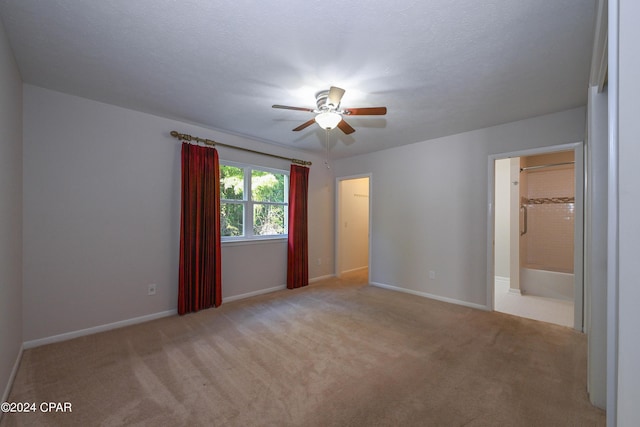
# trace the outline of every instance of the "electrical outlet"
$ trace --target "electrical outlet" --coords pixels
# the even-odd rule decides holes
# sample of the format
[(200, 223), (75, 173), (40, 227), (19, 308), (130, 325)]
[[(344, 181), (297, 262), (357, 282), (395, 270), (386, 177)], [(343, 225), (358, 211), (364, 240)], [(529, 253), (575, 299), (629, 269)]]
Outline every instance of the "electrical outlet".
[(436, 279), (436, 272), (432, 270), (430, 270), (428, 274), (429, 275), (429, 279), (434, 280)]
[(149, 296), (154, 295), (156, 294), (156, 290), (157, 286), (156, 284), (149, 284), (148, 287), (148, 294)]
[(321, 265), (322, 264), (322, 260), (323, 259), (319, 258), (317, 260), (317, 265)]

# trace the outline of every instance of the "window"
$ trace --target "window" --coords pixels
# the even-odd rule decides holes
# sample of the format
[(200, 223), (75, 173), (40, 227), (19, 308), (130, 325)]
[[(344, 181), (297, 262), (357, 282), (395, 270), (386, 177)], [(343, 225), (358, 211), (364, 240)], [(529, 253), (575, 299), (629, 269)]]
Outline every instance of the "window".
[(220, 163), (221, 220), (221, 237), (225, 241), (286, 237), (288, 229), (288, 203), (289, 175), (287, 171), (269, 169), (246, 165), (227, 162)]

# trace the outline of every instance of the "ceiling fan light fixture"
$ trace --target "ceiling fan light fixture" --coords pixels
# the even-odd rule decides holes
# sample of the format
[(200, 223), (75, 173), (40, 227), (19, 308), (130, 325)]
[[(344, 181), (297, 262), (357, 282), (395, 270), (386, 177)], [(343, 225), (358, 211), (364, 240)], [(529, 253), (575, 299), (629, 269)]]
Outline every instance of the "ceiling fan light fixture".
[(335, 128), (342, 119), (342, 117), (339, 113), (328, 111), (330, 112), (323, 112), (319, 114), (314, 119), (321, 128), (330, 130)]

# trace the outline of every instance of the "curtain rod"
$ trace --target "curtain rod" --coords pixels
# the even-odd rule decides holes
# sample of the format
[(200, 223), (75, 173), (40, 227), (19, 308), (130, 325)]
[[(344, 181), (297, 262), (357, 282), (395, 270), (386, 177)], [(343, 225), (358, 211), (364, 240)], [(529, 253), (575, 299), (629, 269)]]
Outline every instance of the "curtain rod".
[(213, 140), (197, 137), (192, 136), (188, 134), (182, 134), (175, 131), (170, 131), (171, 136), (184, 141), (194, 141), (201, 142), (213, 146), (217, 145), (263, 155), (290, 161), (293, 163), (305, 166), (309, 166), (312, 165), (312, 162), (272, 154), (259, 151), (231, 145), (218, 142)]
[(568, 162), (563, 162), (559, 163), (549, 164), (534, 166), (520, 168), (520, 172), (524, 171), (537, 169), (550, 167), (557, 166), (567, 165), (571, 164), (575, 164), (575, 161), (570, 161)]

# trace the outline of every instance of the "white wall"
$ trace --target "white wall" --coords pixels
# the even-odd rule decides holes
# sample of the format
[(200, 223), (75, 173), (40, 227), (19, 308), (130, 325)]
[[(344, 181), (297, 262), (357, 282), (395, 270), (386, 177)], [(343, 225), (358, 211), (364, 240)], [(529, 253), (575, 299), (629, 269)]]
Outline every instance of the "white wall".
[[(618, 229), (619, 233), (618, 250), (618, 395), (617, 419), (618, 426), (624, 427), (640, 425), (640, 412), (637, 407), (640, 400), (640, 341), (638, 329), (640, 325), (640, 311), (638, 307), (640, 300), (640, 291), (638, 269), (638, 261), (640, 257), (640, 169), (638, 165), (640, 157), (640, 77), (640, 52), (638, 48), (640, 37), (640, 27), (637, 22), (640, 15), (640, 3), (636, 0), (618, 0), (619, 14), (609, 13), (618, 19), (618, 85), (611, 90), (617, 89), (618, 103)], [(610, 26), (610, 31), (615, 31), (615, 27)]]
[[(487, 215), (488, 155), (580, 141), (584, 138), (586, 108), (577, 109), (529, 119), (336, 161), (333, 168), (337, 177), (372, 173), (372, 222), (370, 275), (372, 282), (474, 306), (486, 307), (487, 301), (486, 269), (487, 265)], [(435, 279), (428, 279), (429, 271), (435, 271)]]
[(369, 178), (358, 178), (356, 179), (348, 179), (340, 181), (340, 225), (340, 265), (341, 273), (368, 267), (368, 257), (369, 209)]
[(588, 167), (587, 180), (587, 199), (585, 229), (586, 238), (585, 263), (585, 331), (588, 336), (588, 385), (591, 402), (601, 408), (606, 409), (606, 347), (607, 313), (606, 309), (607, 291), (606, 287), (607, 269), (607, 248), (602, 242), (607, 242), (607, 164), (608, 160), (607, 145), (608, 96), (606, 90), (599, 94), (596, 87), (591, 87), (589, 91), (588, 114), (588, 132), (586, 148), (586, 157)]
[(0, 20), (0, 128), (2, 132), (0, 139), (0, 395), (0, 402), (6, 401), (9, 383), (22, 347), (22, 80), (7, 40), (2, 22)]
[[(31, 86), (24, 86), (24, 340), (30, 341), (135, 318), (175, 310), (177, 301), (180, 181), (180, 142), (169, 135), (171, 129), (230, 144), (313, 161), (310, 174), (309, 233), (309, 259), (323, 258), (328, 261), (320, 265), (310, 264), (310, 278), (333, 274), (333, 210), (332, 175), (322, 166), (322, 158), (171, 120)], [(281, 241), (251, 245), (223, 245), (223, 299), (254, 293), (285, 285), (286, 259), (286, 244)], [(274, 168), (289, 169), (289, 162), (220, 146), (220, 158)], [(157, 283), (157, 295), (147, 297), (147, 285)]]

